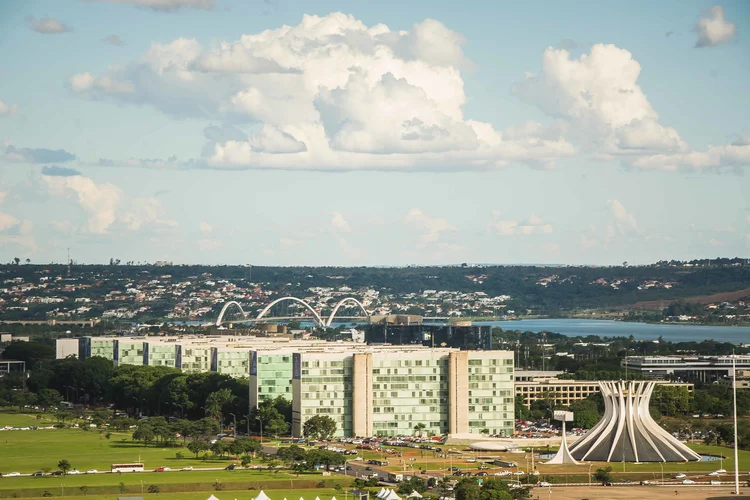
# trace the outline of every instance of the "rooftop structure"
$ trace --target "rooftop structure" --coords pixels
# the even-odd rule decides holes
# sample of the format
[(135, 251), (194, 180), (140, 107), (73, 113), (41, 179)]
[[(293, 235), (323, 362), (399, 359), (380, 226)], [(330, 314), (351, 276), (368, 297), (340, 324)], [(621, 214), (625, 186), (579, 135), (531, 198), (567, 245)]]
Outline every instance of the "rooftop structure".
[[(698, 379), (705, 382), (715, 381), (731, 375), (732, 365), (732, 356), (635, 356), (625, 358), (621, 364), (629, 370), (638, 372), (651, 379), (668, 379), (677, 377)], [(750, 355), (739, 355), (735, 357), (738, 369), (750, 369)]]

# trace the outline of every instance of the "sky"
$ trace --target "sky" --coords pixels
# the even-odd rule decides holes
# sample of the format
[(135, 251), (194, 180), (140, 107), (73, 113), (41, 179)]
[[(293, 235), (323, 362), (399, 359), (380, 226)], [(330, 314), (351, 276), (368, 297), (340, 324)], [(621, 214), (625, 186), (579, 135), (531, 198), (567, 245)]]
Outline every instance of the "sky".
[(466, 263), (607, 265), (652, 263), (658, 260), (750, 256), (750, 3), (745, 1), (494, 1), (382, 0), (3, 0), (0, 4), (0, 261), (65, 262), (68, 254), (78, 263), (170, 261), (191, 264), (307, 265), (417, 265)]

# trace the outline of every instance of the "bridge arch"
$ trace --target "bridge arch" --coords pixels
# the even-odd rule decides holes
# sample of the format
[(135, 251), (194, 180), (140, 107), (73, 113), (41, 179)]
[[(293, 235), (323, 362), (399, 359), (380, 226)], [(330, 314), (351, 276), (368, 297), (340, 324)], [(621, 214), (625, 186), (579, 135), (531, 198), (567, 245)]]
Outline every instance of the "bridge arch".
[(340, 307), (344, 304), (348, 302), (353, 302), (357, 304), (366, 317), (371, 315), (364, 307), (362, 303), (353, 297), (347, 297), (338, 302), (334, 308), (326, 321), (325, 326), (329, 327), (331, 325), (334, 318)]
[(235, 305), (240, 311), (243, 316), (244, 317), (248, 316), (247, 315), (238, 302), (234, 301), (228, 301), (222, 308), (216, 322), (217, 327), (221, 326), (223, 319), (225, 313), (230, 306)]
[(325, 326), (325, 322), (320, 316), (312, 307), (312, 306), (303, 300), (295, 297), (287, 296), (275, 300), (266, 306), (257, 316), (256, 320), (262, 319), (274, 305), (284, 301), (293, 301), (298, 303), (302, 305), (311, 312), (314, 316), (319, 327), (320, 326)]

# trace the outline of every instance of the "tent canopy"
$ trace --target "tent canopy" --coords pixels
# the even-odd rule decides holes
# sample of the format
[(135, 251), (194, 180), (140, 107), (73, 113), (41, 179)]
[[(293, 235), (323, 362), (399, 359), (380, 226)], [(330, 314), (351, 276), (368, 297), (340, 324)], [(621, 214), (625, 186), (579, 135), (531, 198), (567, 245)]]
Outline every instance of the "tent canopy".
[(422, 495), (420, 494), (415, 490), (414, 490), (406, 497), (409, 498), (422, 498)]
[(270, 498), (265, 494), (263, 490), (261, 490), (257, 496), (252, 499), (255, 500), (270, 500)]

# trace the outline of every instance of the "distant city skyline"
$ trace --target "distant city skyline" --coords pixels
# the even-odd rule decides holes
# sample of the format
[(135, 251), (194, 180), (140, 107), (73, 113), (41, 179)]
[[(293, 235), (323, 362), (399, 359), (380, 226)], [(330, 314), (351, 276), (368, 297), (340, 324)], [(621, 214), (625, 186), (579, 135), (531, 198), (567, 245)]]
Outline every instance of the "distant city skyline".
[(261, 0), (7, 0), (0, 5), (0, 142), (0, 263), (17, 258), (37, 263), (66, 261), (68, 247), (77, 262), (139, 261), (208, 264), (389, 266), (473, 263), (607, 265), (750, 255), (750, 39), (750, 4), (743, 1), (581, 2), (454, 2), (418, 0), (405, 2)]

